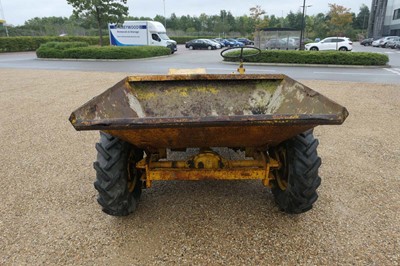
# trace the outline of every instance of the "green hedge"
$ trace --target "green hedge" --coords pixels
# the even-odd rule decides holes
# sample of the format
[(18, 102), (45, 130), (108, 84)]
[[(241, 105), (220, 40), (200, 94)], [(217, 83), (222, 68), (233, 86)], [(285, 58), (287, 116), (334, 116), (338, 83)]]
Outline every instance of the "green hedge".
[[(49, 42), (85, 42), (91, 45), (99, 45), (99, 37), (94, 36), (90, 37), (80, 36), (64, 36), (62, 37), (0, 37), (0, 52), (12, 52), (33, 51), (37, 50), (40, 46), (42, 44)], [(198, 38), (216, 38), (212, 36), (201, 36), (197, 37), (189, 36), (181, 36), (177, 37), (170, 37), (174, 40), (179, 44), (185, 44), (187, 41)], [(107, 46), (109, 43), (109, 36), (103, 36), (103, 43)]]
[(70, 45), (51, 42), (40, 46), (40, 47), (36, 52), (38, 58), (57, 58), (80, 59), (134, 59), (168, 55), (172, 52), (170, 49), (165, 47), (151, 46), (141, 46), (119, 47), (114, 47), (106, 46), (102, 47), (98, 46), (88, 46), (81, 42), (71, 43)]
[[(0, 37), (0, 52), (16, 52), (29, 51), (33, 51), (37, 50), (40, 46), (42, 44), (50, 42), (84, 42), (90, 45), (97, 45), (99, 42), (99, 37), (93, 37), (75, 36), (77, 37), (69, 36), (64, 36), (62, 37)], [(106, 35), (103, 39), (103, 44), (108, 44), (110, 39)]]
[[(365, 52), (350, 52), (328, 51), (324, 52), (318, 51), (278, 51), (272, 51), (262, 51), (259, 56), (244, 58), (244, 62), (274, 63), (303, 64), (316, 64), (349, 65), (386, 65), (389, 61), (388, 56), (384, 54)], [(225, 53), (228, 56), (232, 56), (239, 55), (239, 51)], [(238, 59), (223, 59), (226, 61), (238, 61)], [(246, 54), (255, 53), (250, 50), (243, 53)]]

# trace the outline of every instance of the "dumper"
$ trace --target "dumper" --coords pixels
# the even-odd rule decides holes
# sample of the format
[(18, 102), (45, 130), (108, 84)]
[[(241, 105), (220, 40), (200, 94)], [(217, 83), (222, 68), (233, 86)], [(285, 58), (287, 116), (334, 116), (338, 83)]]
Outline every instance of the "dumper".
[[(319, 125), (341, 125), (348, 115), (347, 109), (317, 92), (285, 75), (229, 74), (218, 75), (206, 74), (179, 74), (177, 75), (136, 75), (127, 77), (74, 111), (70, 117), (70, 121), (76, 130), (100, 130), (100, 142), (96, 144), (97, 160), (94, 164), (97, 175), (94, 185), (98, 193), (98, 202), (105, 213), (116, 216), (125, 216), (135, 211), (143, 189), (151, 187), (153, 182), (173, 180), (260, 180), (264, 186), (271, 188), (275, 200), (280, 210), (292, 214), (302, 213), (310, 210), (317, 199), (317, 189), (322, 181), (318, 173), (322, 161), (317, 153), (318, 140), (313, 137), (313, 128)], [(235, 157), (223, 155), (219, 149), (226, 149), (240, 155)], [(188, 156), (173, 157), (173, 153), (189, 151)]]

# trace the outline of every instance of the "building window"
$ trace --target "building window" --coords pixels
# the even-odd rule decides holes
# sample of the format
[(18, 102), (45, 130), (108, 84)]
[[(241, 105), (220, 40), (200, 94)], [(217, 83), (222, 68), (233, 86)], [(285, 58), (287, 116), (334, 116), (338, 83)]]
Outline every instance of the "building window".
[(400, 19), (400, 9), (396, 9), (395, 11), (394, 9), (393, 20), (395, 20)]

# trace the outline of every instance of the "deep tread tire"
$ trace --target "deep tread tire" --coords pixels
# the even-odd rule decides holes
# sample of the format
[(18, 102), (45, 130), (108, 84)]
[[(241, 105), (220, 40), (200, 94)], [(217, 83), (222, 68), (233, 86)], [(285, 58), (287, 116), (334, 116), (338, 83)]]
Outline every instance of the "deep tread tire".
[[(118, 216), (125, 216), (135, 211), (141, 194), (141, 186), (140, 177), (141, 173), (135, 168), (132, 162), (137, 162), (143, 158), (143, 151), (135, 148), (130, 144), (103, 132), (100, 132), (100, 142), (95, 145), (98, 152), (97, 161), (93, 164), (96, 171), (96, 180), (93, 185), (98, 192), (98, 203), (102, 206), (102, 210), (109, 215)], [(133, 180), (134, 186), (131, 192), (128, 187), (129, 180)]]
[(281, 166), (286, 168), (286, 177), (287, 185), (284, 190), (275, 179), (272, 183), (272, 192), (279, 207), (283, 211), (290, 214), (296, 214), (305, 212), (313, 208), (313, 203), (317, 200), (318, 196), (316, 191), (322, 181), (318, 174), (318, 170), (321, 164), (321, 160), (317, 153), (318, 140), (313, 137), (313, 131), (309, 130), (291, 139), (286, 141), (272, 151), (271, 154), (282, 147), (286, 152), (286, 165)]

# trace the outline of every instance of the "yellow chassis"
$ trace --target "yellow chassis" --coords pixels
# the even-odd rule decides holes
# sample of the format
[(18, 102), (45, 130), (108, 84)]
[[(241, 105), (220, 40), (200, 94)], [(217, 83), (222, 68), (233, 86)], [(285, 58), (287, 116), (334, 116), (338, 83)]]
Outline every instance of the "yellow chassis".
[(257, 179), (262, 180), (263, 186), (271, 187), (271, 180), (276, 179), (271, 172), (272, 169), (279, 169), (281, 163), (269, 157), (267, 153), (249, 150), (246, 150), (246, 157), (250, 154), (253, 159), (247, 160), (227, 160), (215, 152), (210, 149), (202, 149), (198, 154), (191, 157), (187, 160), (183, 161), (170, 161), (166, 160), (166, 151), (162, 150), (157, 154), (153, 154), (143, 159), (136, 164), (136, 168), (145, 170), (140, 180), (144, 181), (147, 188), (151, 187), (152, 181), (165, 180), (253, 180)]

